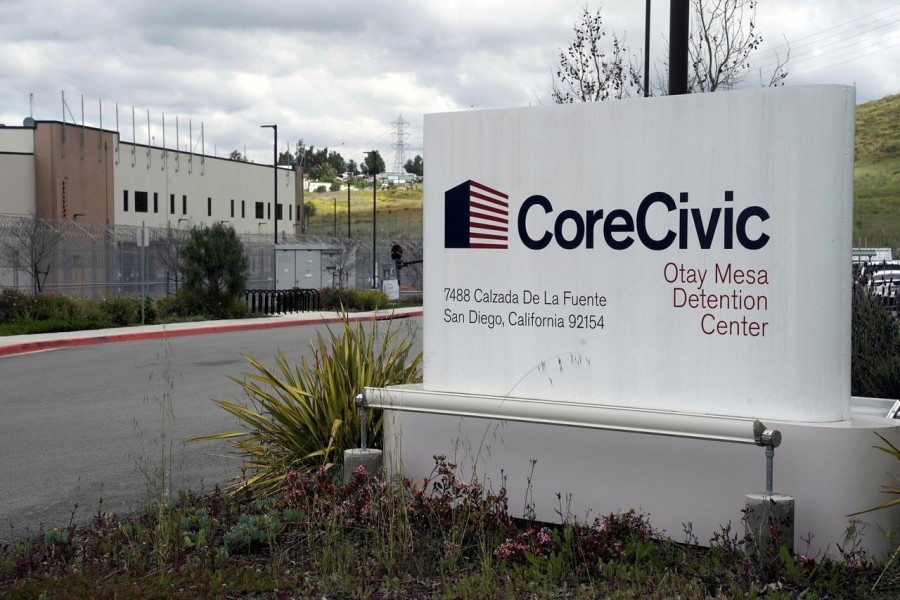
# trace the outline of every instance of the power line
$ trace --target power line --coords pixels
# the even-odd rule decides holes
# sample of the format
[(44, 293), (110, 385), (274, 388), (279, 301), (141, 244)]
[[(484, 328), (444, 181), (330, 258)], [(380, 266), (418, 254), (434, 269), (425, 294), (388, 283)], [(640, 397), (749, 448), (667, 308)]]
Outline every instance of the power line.
[(811, 74), (820, 72), (848, 62), (853, 62), (876, 53), (895, 47), (900, 46), (900, 39), (896, 42), (884, 47), (871, 50), (862, 53), (840, 61), (832, 63), (814, 70), (807, 71), (797, 76), (799, 78), (805, 77)]
[[(876, 42), (890, 37), (896, 30), (896, 24), (900, 22), (900, 4), (864, 16), (803, 37), (792, 43), (788, 41), (764, 52), (774, 55), (775, 59), (768, 59), (756, 67), (762, 70), (774, 68), (779, 62), (779, 56), (784, 56), (789, 50), (792, 68), (796, 69), (798, 64), (821, 62), (833, 54), (843, 52), (862, 41)], [(823, 36), (822, 33), (839, 29), (881, 13), (895, 11), (896, 18), (886, 22), (883, 17), (877, 20), (859, 25), (849, 31), (836, 31), (832, 34)], [(870, 39), (875, 32), (886, 29), (883, 33), (879, 33), (874, 39)], [(830, 37), (834, 40), (825, 43)], [(839, 61), (837, 64), (847, 61)]]

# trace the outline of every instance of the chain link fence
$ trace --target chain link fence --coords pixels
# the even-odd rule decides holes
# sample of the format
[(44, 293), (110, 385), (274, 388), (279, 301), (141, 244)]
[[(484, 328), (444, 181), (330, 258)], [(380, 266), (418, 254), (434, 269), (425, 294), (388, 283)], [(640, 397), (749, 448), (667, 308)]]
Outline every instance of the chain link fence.
[[(119, 295), (157, 297), (175, 294), (181, 288), (180, 253), (191, 231), (186, 228), (145, 228), (125, 225), (107, 226), (94, 223), (80, 223), (76, 220), (48, 220), (31, 217), (0, 215), (0, 286), (16, 288), (26, 292), (42, 291), (82, 297), (101, 298)], [(278, 244), (310, 244), (323, 248), (321, 265), (323, 286), (370, 288), (397, 276), (396, 264), (390, 258), (391, 244), (403, 243), (406, 261), (421, 260), (422, 250), (421, 239), (378, 239), (374, 248), (371, 237), (342, 238), (324, 235), (284, 235)], [(239, 234), (249, 264), (247, 289), (274, 289), (275, 244), (270, 234)], [(401, 268), (401, 290), (404, 295), (422, 294), (422, 264), (418, 263)], [(373, 284), (373, 249), (375, 256)]]

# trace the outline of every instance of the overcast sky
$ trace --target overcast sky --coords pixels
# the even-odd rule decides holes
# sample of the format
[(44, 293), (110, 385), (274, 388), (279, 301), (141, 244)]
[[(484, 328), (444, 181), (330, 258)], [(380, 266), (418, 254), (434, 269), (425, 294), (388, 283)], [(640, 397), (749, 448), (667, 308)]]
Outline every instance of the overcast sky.
[[(394, 163), (393, 124), (401, 114), (408, 123), (407, 159), (422, 153), (422, 114), (436, 112), (548, 104), (552, 71), (583, 6), (600, 6), (584, 0), (351, 0), (258, 2), (229, 0), (0, 0), (0, 123), (19, 125), (32, 111), (37, 120), (63, 120), (61, 92), (65, 92), (69, 122), (81, 123), (83, 95), (85, 124), (99, 126), (101, 101), (103, 128), (116, 128), (116, 102), (122, 140), (132, 141), (132, 106), (136, 113), (137, 143), (148, 142), (147, 115), (150, 111), (150, 140), (162, 146), (164, 114), (166, 146), (175, 147), (175, 117), (179, 118), (179, 145), (187, 147), (189, 119), (197, 152), (203, 122), (206, 154), (224, 156), (236, 148), (255, 162), (272, 164), (272, 131), (259, 125), (277, 123), (280, 152), (301, 138), (318, 148), (326, 145), (359, 162), (365, 149), (380, 150), (390, 170)], [(787, 85), (822, 83), (856, 84), (859, 103), (900, 92), (900, 2), (892, 0), (758, 0), (757, 26), (765, 41), (753, 57), (753, 72), (744, 85), (759, 86), (758, 69), (771, 67), (776, 50), (784, 54), (785, 37), (792, 47)], [(605, 29), (625, 38), (631, 52), (641, 53), (644, 43), (644, 3), (639, 0), (606, 0), (601, 6)], [(666, 52), (669, 1), (652, 2), (651, 73)]]

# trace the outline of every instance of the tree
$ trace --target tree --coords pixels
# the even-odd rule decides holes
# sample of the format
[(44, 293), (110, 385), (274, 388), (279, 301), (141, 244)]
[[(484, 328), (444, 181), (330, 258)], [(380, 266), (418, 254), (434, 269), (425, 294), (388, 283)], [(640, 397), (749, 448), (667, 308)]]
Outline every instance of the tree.
[(332, 286), (341, 289), (347, 287), (352, 266), (356, 263), (357, 257), (357, 249), (359, 242), (346, 238), (337, 238), (332, 243), (332, 251), (323, 254), (326, 270), (332, 273)]
[(414, 159), (407, 160), (404, 166), (406, 172), (422, 177), (424, 172), (424, 165), (422, 157), (420, 155), (416, 155)]
[(347, 162), (346, 169), (347, 172), (351, 177), (359, 174), (359, 168), (355, 161), (351, 159)]
[(167, 278), (173, 281), (176, 293), (177, 293), (179, 285), (179, 276), (181, 265), (181, 253), (190, 236), (190, 230), (187, 229), (167, 227), (164, 236), (152, 241), (152, 249), (156, 257), (166, 269)]
[[(757, 0), (692, 0), (693, 11), (692, 24), (692, 34), (689, 39), (689, 67), (691, 72), (688, 87), (692, 93), (708, 92), (732, 89), (745, 80), (750, 73), (749, 55), (758, 48), (763, 39), (755, 26)], [(776, 65), (769, 77), (768, 87), (781, 85), (788, 74), (785, 69), (789, 55), (789, 50), (784, 60), (776, 54)]]
[(318, 165), (326, 164), (330, 164), (336, 172), (343, 172), (345, 164), (341, 155), (335, 151), (329, 151), (327, 147), (316, 151), (311, 145), (305, 154), (305, 166), (310, 169)]
[(635, 72), (625, 64), (626, 50), (615, 34), (612, 34), (612, 43), (611, 54), (604, 48), (603, 40), (606, 36), (599, 7), (594, 12), (584, 5), (579, 23), (574, 24), (575, 38), (564, 51), (560, 49), (559, 62), (552, 83), (551, 96), (556, 104), (605, 100), (611, 97), (618, 99), (629, 96), (636, 88), (634, 80)]
[(240, 162), (249, 162), (249, 160), (237, 150), (234, 150), (229, 154), (228, 159)]
[(19, 218), (12, 222), (0, 238), (0, 260), (7, 268), (24, 271), (31, 277), (33, 293), (41, 293), (56, 255), (56, 249), (62, 238), (60, 231), (54, 227), (52, 222), (32, 214), (26, 217)]
[[(756, 0), (691, 0), (693, 9), (689, 37), (689, 71), (688, 92), (697, 93), (733, 89), (750, 75), (750, 56), (759, 46), (763, 38), (756, 28)], [(551, 96), (556, 103), (603, 100), (643, 94), (643, 76), (641, 62), (632, 60), (623, 42), (613, 34), (611, 47), (604, 46), (602, 40), (606, 36), (599, 9), (593, 12), (584, 7), (580, 21), (574, 25), (575, 38), (565, 51), (560, 51), (559, 63), (552, 83)], [(776, 55), (776, 64), (768, 75), (760, 73), (761, 83), (768, 86), (782, 85), (787, 75), (786, 66), (790, 56), (789, 49), (784, 58)], [(657, 76), (657, 83), (651, 94), (667, 94), (668, 83), (665, 77)]]
[(333, 165), (327, 162), (323, 162), (313, 166), (308, 169), (308, 172), (311, 178), (316, 181), (329, 181), (334, 179), (338, 174)]
[(246, 285), (248, 265), (243, 245), (232, 226), (227, 226), (221, 223), (215, 223), (209, 226), (192, 227), (187, 241), (181, 251), (181, 268), (184, 278), (184, 289), (189, 292), (194, 292), (213, 300), (224, 298), (237, 298), (244, 292)]
[(372, 175), (381, 173), (385, 171), (385, 164), (380, 154), (376, 150), (375, 154), (369, 153), (366, 154), (364, 162), (361, 168), (364, 175)]
[(289, 151), (285, 151), (278, 154), (278, 165), (293, 166), (295, 163), (295, 158), (294, 154)]
[(341, 154), (335, 151), (331, 151), (327, 153), (326, 162), (333, 168), (336, 174), (339, 174), (345, 172), (346, 164)]

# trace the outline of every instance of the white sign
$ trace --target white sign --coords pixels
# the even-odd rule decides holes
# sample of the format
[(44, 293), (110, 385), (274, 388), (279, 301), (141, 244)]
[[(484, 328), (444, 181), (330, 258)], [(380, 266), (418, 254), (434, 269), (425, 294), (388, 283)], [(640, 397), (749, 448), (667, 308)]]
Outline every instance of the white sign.
[(425, 197), (425, 390), (504, 396), (721, 415), (804, 421), (833, 421), (849, 418), (849, 330), (854, 89), (841, 86), (797, 87), (558, 106), (427, 115), (424, 122), (429, 165)]
[(399, 281), (396, 279), (386, 279), (382, 281), (382, 291), (385, 293), (389, 300), (396, 301), (400, 301), (400, 292)]
[(150, 246), (149, 231), (146, 227), (142, 227), (134, 231), (135, 237), (135, 242), (136, 246), (141, 247), (145, 247)]

